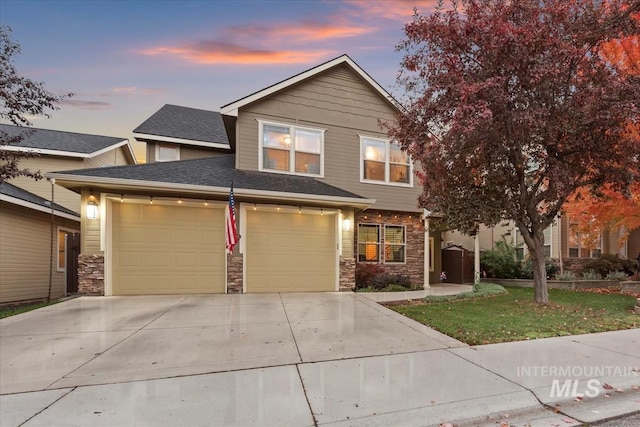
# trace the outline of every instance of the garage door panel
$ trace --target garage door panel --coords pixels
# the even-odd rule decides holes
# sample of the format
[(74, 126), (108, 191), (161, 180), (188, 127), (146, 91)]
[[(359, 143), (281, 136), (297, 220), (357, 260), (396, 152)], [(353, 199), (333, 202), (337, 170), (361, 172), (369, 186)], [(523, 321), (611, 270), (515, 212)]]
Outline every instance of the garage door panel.
[(113, 294), (118, 295), (199, 293), (224, 293), (226, 279), (224, 241), (224, 209), (158, 205), (125, 204), (113, 203), (113, 240), (112, 244), (113, 260)]
[(336, 215), (321, 215), (275, 212), (247, 211), (246, 255), (245, 253), (247, 292), (273, 292), (332, 291), (336, 290), (337, 251), (336, 246)]

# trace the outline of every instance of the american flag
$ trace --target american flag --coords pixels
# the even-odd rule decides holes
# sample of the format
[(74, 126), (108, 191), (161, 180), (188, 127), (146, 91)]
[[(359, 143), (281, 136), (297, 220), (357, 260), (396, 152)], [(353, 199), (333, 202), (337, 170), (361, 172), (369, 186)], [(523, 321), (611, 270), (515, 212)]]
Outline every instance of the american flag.
[(236, 220), (235, 205), (233, 191), (233, 183), (231, 183), (229, 198), (229, 202), (227, 210), (226, 221), (226, 247), (227, 253), (232, 253), (234, 246), (238, 243), (239, 237), (237, 231)]

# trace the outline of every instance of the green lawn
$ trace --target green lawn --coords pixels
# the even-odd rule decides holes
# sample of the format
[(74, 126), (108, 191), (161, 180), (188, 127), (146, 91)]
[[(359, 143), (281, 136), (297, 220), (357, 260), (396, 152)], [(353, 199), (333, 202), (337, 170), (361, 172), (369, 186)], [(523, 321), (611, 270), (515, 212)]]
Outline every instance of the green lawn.
[(533, 302), (533, 290), (529, 288), (507, 287), (507, 294), (469, 299), (390, 306), (393, 310), (468, 344), (473, 345), (607, 331), (640, 327), (640, 316), (633, 313), (635, 298), (631, 296), (618, 294), (602, 294), (550, 289), (550, 305), (538, 305)]
[(50, 305), (58, 303), (60, 301), (53, 301), (49, 303), (44, 302), (40, 303), (32, 304), (15, 307), (6, 308), (0, 309), (0, 319), (19, 314), (40, 308)]

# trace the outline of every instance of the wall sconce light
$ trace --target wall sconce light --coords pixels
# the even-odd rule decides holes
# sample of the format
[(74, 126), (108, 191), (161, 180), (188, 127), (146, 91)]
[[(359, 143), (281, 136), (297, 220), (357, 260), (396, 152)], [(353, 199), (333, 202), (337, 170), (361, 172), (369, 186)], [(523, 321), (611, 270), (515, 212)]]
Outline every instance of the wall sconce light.
[(87, 219), (97, 219), (98, 215), (98, 206), (96, 202), (94, 195), (90, 195), (87, 203), (86, 210), (86, 215)]
[(350, 231), (351, 229), (351, 219), (349, 218), (345, 218), (343, 221), (343, 230), (346, 231)]

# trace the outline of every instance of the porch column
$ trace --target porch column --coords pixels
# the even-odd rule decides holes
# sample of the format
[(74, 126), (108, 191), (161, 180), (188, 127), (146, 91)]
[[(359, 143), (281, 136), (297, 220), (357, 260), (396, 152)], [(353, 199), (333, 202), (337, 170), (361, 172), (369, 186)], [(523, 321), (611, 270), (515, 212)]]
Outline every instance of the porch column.
[(423, 285), (424, 289), (430, 288), (430, 256), (431, 258), (430, 249), (430, 223), (429, 218), (432, 213), (425, 208), (423, 213), (424, 225), (424, 283)]
[(474, 284), (480, 283), (480, 252), (479, 237), (479, 233), (477, 229), (474, 238)]

